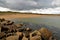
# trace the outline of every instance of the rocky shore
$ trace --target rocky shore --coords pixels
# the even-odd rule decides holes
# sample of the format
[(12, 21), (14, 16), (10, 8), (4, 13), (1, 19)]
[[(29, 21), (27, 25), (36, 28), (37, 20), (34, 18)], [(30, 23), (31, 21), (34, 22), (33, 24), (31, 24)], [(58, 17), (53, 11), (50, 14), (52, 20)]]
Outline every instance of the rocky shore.
[(5, 18), (0, 18), (0, 40), (56, 40), (58, 39), (53, 36), (54, 35), (51, 31), (46, 28), (43, 27), (37, 30), (32, 31), (34, 30), (28, 27), (26, 28), (22, 26), (27, 26), (28, 24), (27, 25), (23, 24), (16, 24), (13, 22), (9, 20), (3, 19)]

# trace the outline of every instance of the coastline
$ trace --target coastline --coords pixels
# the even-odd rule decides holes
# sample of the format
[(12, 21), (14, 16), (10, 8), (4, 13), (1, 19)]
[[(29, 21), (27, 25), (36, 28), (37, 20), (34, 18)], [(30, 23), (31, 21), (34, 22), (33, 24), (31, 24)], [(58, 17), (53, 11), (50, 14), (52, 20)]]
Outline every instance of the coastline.
[(38, 15), (26, 14), (7, 14), (3, 15), (5, 14), (1, 15), (0, 14), (0, 18), (10, 19), (21, 18), (26, 18), (37, 17), (38, 17), (42, 15)]
[(17, 14), (19, 13), (13, 14), (14, 13), (11, 14), (7, 13), (9, 14), (4, 14), (0, 15), (0, 18), (10, 19), (21, 18), (30, 18), (34, 17), (32, 18), (39, 17), (49, 16), (48, 17), (50, 16), (51, 18), (51, 16), (55, 17), (56, 16), (60, 16), (60, 15), (56, 15), (50, 14), (51, 15), (47, 14), (40, 14), (42, 15), (38, 14)]

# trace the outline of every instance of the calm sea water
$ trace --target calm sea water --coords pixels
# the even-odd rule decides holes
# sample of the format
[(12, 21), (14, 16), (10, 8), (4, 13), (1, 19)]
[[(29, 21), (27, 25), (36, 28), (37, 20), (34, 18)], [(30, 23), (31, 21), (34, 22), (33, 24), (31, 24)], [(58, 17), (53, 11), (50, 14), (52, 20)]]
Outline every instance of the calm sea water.
[[(32, 18), (34, 17), (30, 18), (19, 18), (11, 20), (16, 22), (14, 23), (19, 23), (24, 22), (28, 24), (29, 25), (31, 26), (27, 26), (35, 29), (39, 29), (40, 25), (41, 27), (45, 27), (51, 30), (52, 32), (53, 30), (53, 33), (57, 36), (58, 40), (60, 39), (60, 16), (41, 16), (43, 17), (38, 17)], [(39, 25), (34, 25), (37, 24)]]

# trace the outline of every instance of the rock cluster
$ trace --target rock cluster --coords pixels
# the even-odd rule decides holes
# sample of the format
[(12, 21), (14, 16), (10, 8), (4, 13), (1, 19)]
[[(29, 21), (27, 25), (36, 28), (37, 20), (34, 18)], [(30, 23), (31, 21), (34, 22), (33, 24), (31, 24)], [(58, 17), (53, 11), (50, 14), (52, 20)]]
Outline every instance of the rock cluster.
[(54, 36), (53, 38), (53, 33), (47, 29), (45, 28), (40, 28), (39, 30), (31, 31), (34, 29), (28, 28), (23, 28), (24, 24), (16, 24), (13, 22), (9, 20), (5, 20), (3, 17), (1, 20), (0, 18), (0, 40), (57, 40)]

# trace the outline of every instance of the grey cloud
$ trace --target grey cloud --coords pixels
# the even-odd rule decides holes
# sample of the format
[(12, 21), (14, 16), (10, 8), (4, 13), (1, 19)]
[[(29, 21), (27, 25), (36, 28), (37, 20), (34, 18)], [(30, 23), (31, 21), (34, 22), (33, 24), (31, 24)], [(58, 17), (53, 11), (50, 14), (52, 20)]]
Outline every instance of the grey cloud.
[[(0, 0), (0, 6), (12, 9), (17, 10), (24, 10), (31, 9), (35, 9), (46, 8), (51, 7), (55, 7), (55, 2), (57, 1), (53, 0)], [(57, 7), (58, 2), (56, 5)], [(60, 0), (58, 0), (58, 1), (59, 1)], [(60, 3), (59, 4), (60, 6)]]
[(56, 6), (60, 6), (60, 0), (53, 0), (52, 5)]

